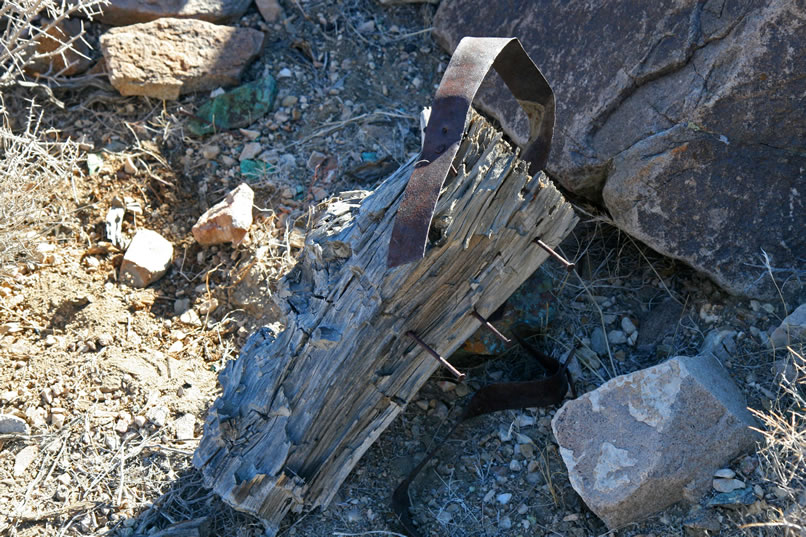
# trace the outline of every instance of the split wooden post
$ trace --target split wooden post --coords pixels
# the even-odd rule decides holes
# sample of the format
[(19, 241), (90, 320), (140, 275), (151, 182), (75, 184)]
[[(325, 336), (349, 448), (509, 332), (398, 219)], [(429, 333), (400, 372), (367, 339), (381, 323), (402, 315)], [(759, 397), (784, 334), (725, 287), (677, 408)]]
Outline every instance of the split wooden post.
[(275, 338), (265, 329), (251, 335), (238, 358), (227, 365), (220, 377), (223, 393), (208, 412), (203, 438), (192, 462), (202, 471), (205, 483), (236, 509), (259, 516), (271, 535), (287, 512), (327, 505), (361, 456), (411, 400), (440, 364), (405, 333), (412, 331), (442, 356), (449, 356), (481, 325), (471, 312), (487, 317), (550, 255), (534, 242), (537, 238), (553, 248), (570, 232), (577, 220), (573, 210), (542, 172), (532, 178), (499, 132), (474, 112), (454, 163), (454, 171), (445, 181), (432, 225), (430, 245), (423, 260), (387, 270), (386, 259), (394, 215), (414, 163), (414, 158), (372, 192), (345, 192), (327, 205), (309, 236), (296, 267), (282, 280), (274, 297), (287, 317), (285, 330)]

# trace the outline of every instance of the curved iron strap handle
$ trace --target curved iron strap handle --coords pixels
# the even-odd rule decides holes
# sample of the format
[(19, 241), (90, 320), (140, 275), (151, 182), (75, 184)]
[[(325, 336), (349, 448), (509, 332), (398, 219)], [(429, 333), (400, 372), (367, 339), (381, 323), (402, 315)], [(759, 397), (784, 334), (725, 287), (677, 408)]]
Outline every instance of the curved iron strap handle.
[(423, 258), (431, 222), (441, 188), (447, 176), (467, 125), (473, 99), (490, 68), (495, 68), (527, 115), (530, 123), (529, 139), (521, 158), (529, 163), (529, 173), (534, 174), (545, 167), (549, 153), (555, 118), (555, 101), (553, 91), (540, 71), (525, 51), (517, 38), (487, 38), (465, 37), (458, 44), (438, 89), (426, 131), (422, 152), (405, 190), (396, 215), (388, 252), (387, 267), (391, 268)]

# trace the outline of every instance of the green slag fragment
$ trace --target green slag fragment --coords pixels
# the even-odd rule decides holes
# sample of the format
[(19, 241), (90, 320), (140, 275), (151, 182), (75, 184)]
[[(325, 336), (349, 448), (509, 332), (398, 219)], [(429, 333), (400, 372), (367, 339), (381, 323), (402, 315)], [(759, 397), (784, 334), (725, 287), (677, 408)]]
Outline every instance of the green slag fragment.
[(211, 99), (201, 106), (195, 115), (199, 119), (192, 119), (188, 125), (188, 129), (193, 135), (201, 136), (218, 131), (227, 130), (247, 126), (270, 111), (274, 103), (277, 93), (277, 85), (275, 80), (270, 74), (263, 78), (243, 85)]
[(240, 162), (240, 171), (243, 177), (248, 180), (257, 180), (263, 178), (268, 174), (274, 171), (274, 167), (264, 162), (247, 159)]

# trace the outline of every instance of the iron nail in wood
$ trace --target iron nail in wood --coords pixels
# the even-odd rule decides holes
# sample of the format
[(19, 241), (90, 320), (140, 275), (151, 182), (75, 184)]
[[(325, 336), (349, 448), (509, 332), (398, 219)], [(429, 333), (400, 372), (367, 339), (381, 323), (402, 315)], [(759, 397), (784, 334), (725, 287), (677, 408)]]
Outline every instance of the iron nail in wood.
[(486, 319), (477, 312), (474, 307), (470, 314), (480, 322), (487, 328), (493, 332), (493, 334), (506, 343), (510, 343), (512, 341), (505, 336), (499, 331)]
[(533, 242), (534, 242), (548, 253), (557, 260), (565, 266), (566, 270), (570, 272), (575, 268), (575, 264), (567, 260), (555, 251), (541, 240), (536, 238)]
[(444, 358), (412, 331), (407, 331), (406, 334), (414, 339), (416, 343), (420, 346), (436, 359), (444, 366), (451, 371), (451, 372), (461, 383), (465, 378), (467, 376), (459, 371)]

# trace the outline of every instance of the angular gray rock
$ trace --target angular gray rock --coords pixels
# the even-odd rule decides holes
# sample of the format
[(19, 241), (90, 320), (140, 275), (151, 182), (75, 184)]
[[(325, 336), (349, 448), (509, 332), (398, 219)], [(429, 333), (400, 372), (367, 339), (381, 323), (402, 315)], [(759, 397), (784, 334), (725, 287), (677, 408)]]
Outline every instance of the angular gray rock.
[(555, 415), (551, 424), (573, 487), (596, 515), (611, 529), (639, 520), (683, 499), (692, 501), (710, 488), (714, 472), (739, 454), (752, 448), (759, 437), (749, 427), (755, 425), (741, 394), (729, 378), (728, 374), (712, 356), (676, 357), (656, 366), (612, 379), (597, 389), (565, 404)]
[(800, 342), (806, 342), (806, 303), (800, 305), (797, 309), (787, 316), (777, 328), (775, 329), (770, 337), (770, 345), (775, 348), (782, 349), (788, 345)]
[(103, 12), (99, 19), (102, 23), (117, 26), (122, 26), (153, 21), (160, 18), (186, 18), (202, 20), (213, 23), (226, 23), (233, 22), (241, 17), (247, 10), (253, 0), (110, 0), (108, 5), (103, 7)]
[(111, 29), (100, 37), (101, 48), (108, 68), (110, 83), (123, 95), (143, 95), (160, 99), (176, 99), (182, 94), (198, 91), (208, 91), (218, 87), (238, 84), (243, 70), (261, 51), (265, 35), (257, 30), (217, 25), (197, 20), (166, 18), (146, 23)]
[(30, 429), (27, 423), (21, 418), (17, 416), (8, 414), (0, 414), (0, 434), (23, 434), (25, 435), (30, 434)]
[(131, 242), (123, 258), (120, 269), (120, 279), (125, 283), (134, 287), (145, 287), (162, 277), (167, 271), (173, 259), (173, 247), (171, 243), (156, 232), (144, 229), (137, 232)]
[[(443, 0), (434, 19), (435, 38), (450, 51), (464, 35), (518, 36), (557, 94), (556, 130), (547, 172), (569, 190), (605, 206), (615, 224), (663, 254), (682, 260), (708, 275), (729, 292), (751, 296), (768, 296), (773, 290), (759, 265), (763, 249), (771, 258), (773, 267), (806, 271), (803, 252), (806, 248), (806, 204), (803, 191), (806, 157), (806, 80), (802, 75), (806, 59), (806, 10), (802, 2), (753, 0), (683, 0), (673, 3), (630, 0), (561, 2), (512, 0), (504, 10), (495, 2)], [(494, 74), (483, 87), (476, 104), (496, 117), (515, 141), (523, 142), (527, 131), (525, 116)]]

